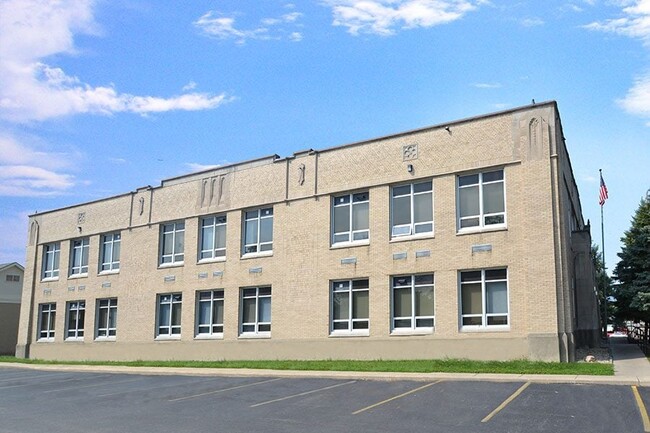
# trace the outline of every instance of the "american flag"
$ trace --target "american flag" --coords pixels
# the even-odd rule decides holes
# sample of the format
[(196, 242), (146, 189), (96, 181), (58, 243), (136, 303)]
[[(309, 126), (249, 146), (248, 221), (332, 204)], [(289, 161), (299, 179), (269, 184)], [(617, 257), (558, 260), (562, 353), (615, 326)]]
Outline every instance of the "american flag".
[(608, 197), (608, 191), (604, 181), (601, 172), (600, 177), (600, 181), (599, 202), (599, 206), (603, 206)]

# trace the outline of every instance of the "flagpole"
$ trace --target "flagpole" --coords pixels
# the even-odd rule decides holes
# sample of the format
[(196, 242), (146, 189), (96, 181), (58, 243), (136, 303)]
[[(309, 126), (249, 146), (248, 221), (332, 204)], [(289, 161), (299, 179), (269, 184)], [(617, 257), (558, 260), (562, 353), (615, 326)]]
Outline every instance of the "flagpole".
[[(602, 257), (604, 278), (603, 285), (604, 311), (604, 335), (607, 339), (607, 326), (608, 322), (607, 305), (607, 280), (605, 256), (604, 230), (604, 224), (603, 209), (604, 201), (601, 200), (600, 206), (601, 224), (601, 237)], [(602, 169), (599, 169), (601, 184), (602, 182)]]

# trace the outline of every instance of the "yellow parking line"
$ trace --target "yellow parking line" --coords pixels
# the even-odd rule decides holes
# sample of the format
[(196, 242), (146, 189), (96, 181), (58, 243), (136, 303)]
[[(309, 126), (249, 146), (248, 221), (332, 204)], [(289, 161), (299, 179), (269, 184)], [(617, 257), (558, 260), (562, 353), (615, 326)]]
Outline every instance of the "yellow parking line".
[(253, 386), (267, 383), (283, 379), (281, 378), (273, 378), (275, 379), (266, 380), (258, 382), (251, 383), (218, 390), (206, 392), (199, 394), (182, 397), (168, 400), (169, 402), (173, 402), (185, 400), (204, 396), (209, 395), (220, 393), (227, 391), (239, 389)]
[(643, 422), (644, 432), (650, 432), (650, 419), (643, 401), (638, 390), (638, 386), (631, 386), (636, 402), (638, 408)]
[(325, 390), (331, 389), (349, 384), (355, 383), (357, 381), (348, 381), (350, 382), (341, 383), (334, 385), (313, 390), (280, 398), (268, 401), (255, 404), (250, 406), (251, 408), (260, 406), (297, 397), (306, 395)]
[(438, 381), (427, 384), (412, 390), (385, 400), (366, 407), (358, 410), (352, 413), (352, 415), (355, 415), (371, 409), (384, 404), (403, 397), (441, 382), (439, 379)]
[(516, 398), (529, 386), (531, 382), (527, 382), (523, 385), (514, 393), (500, 405), (495, 409), (491, 413), (481, 420), (483, 423), (488, 421), (494, 417), (498, 413), (502, 410), (510, 403)]

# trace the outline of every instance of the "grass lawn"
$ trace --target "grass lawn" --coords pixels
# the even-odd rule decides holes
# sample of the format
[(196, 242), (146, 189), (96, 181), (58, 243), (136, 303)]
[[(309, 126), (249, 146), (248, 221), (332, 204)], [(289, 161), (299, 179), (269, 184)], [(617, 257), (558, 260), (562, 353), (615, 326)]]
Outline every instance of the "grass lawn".
[(33, 359), (22, 359), (0, 355), (0, 362), (12, 362), (30, 364), (96, 365), (146, 367), (180, 367), (203, 368), (232, 368), (255, 369), (333, 371), (403, 372), (426, 373), (437, 372), (460, 373), (494, 373), (517, 374), (551, 374), (574, 375), (614, 375), (613, 364), (609, 363), (568, 363), (528, 361), (524, 360), (504, 361), (476, 361), (457, 359), (429, 360), (375, 360), (369, 361), (347, 360), (325, 360), (305, 361), (283, 360), (243, 361), (132, 361), (126, 362), (104, 361), (56, 361)]

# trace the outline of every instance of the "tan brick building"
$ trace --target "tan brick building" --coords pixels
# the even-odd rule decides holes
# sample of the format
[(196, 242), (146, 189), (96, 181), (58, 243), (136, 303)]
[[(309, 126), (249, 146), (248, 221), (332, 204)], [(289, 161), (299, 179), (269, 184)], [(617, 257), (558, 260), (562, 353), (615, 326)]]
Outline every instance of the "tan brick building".
[(18, 352), (18, 356), (64, 359), (365, 359), (440, 358), (573, 360), (575, 346), (598, 342), (598, 311), (589, 252), (589, 227), (585, 224), (555, 102), (548, 102), (328, 149), (303, 151), (283, 159), (276, 155), (164, 180), (160, 186), (141, 188), (126, 194), (31, 216)]

